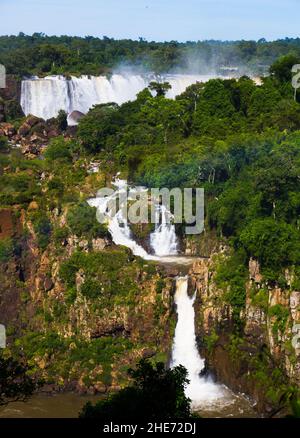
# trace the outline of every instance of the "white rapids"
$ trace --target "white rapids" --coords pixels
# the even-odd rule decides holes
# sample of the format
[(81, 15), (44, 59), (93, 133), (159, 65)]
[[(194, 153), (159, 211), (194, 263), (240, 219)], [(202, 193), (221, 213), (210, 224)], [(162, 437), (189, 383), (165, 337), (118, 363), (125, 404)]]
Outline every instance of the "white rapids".
[(155, 257), (147, 253), (145, 249), (134, 240), (131, 236), (131, 231), (126, 218), (123, 216), (121, 207), (116, 213), (110, 207), (110, 202), (119, 195), (122, 191), (127, 190), (127, 181), (125, 180), (115, 179), (114, 184), (116, 191), (112, 195), (105, 197), (98, 197), (88, 200), (89, 205), (97, 208), (99, 212), (105, 216), (108, 225), (108, 229), (112, 237), (113, 242), (117, 245), (121, 245), (130, 248), (133, 254), (141, 257), (147, 260), (155, 260)]

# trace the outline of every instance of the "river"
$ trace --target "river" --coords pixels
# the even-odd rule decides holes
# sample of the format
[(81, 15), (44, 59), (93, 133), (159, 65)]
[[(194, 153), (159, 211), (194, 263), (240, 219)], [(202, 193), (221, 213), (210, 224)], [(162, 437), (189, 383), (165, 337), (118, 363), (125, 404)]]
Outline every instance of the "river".
[[(102, 396), (84, 396), (74, 393), (60, 393), (53, 395), (37, 394), (33, 396), (26, 402), (15, 402), (0, 408), (0, 418), (77, 418), (79, 413), (84, 405), (90, 400), (93, 404)], [(208, 410), (204, 408), (197, 411), (202, 417), (207, 418), (255, 418), (257, 415), (249, 402), (244, 396), (236, 395), (234, 403), (224, 406), (216, 406)]]

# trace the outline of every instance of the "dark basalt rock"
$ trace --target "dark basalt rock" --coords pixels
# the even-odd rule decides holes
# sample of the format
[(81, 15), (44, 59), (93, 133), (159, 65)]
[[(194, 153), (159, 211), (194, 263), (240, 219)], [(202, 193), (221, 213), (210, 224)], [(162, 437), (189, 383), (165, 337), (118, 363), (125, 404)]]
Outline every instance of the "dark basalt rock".
[(53, 290), (54, 284), (51, 278), (47, 277), (46, 276), (44, 283), (44, 288), (46, 292), (50, 291), (52, 288)]
[(105, 328), (103, 327), (99, 328), (94, 332), (91, 335), (91, 339), (98, 338), (109, 336), (118, 336), (123, 335), (121, 336), (126, 337), (130, 335), (130, 333), (125, 328), (123, 324), (120, 324), (116, 323), (115, 325), (109, 326)]
[(72, 125), (74, 124), (78, 124), (78, 123), (83, 116), (84, 118), (84, 114), (81, 112), (76, 110), (69, 114), (68, 119), (68, 123)]

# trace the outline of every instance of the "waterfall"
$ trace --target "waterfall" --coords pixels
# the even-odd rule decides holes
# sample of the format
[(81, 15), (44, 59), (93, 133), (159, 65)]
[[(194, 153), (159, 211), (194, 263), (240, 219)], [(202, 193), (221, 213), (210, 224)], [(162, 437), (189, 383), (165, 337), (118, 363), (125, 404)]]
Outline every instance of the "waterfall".
[[(149, 82), (155, 78), (149, 75), (123, 74), (113, 74), (110, 78), (103, 76), (86, 76), (66, 78), (62, 76), (48, 76), (44, 78), (33, 77), (22, 81), (21, 94), (21, 106), (25, 115), (31, 114), (46, 120), (57, 116), (59, 110), (64, 110), (69, 115), (74, 111), (78, 111), (85, 114), (93, 105), (97, 104), (113, 102), (119, 104), (136, 99), (137, 94), (148, 86)], [(165, 75), (162, 79), (170, 82), (172, 89), (168, 92), (167, 97), (172, 98), (181, 93), (190, 85), (199, 81), (203, 82), (208, 80), (215, 76), (199, 75)]]
[(156, 209), (156, 226), (155, 231), (151, 234), (150, 239), (150, 243), (153, 250), (156, 255), (163, 257), (163, 256), (174, 255), (178, 254), (177, 247), (177, 240), (175, 230), (175, 225), (171, 223), (171, 214), (164, 205), (158, 205)]
[[(155, 230), (150, 236), (150, 240), (154, 255), (149, 254), (146, 250), (133, 239), (132, 234), (127, 219), (123, 215), (122, 204), (116, 213), (110, 205), (111, 201), (117, 198), (122, 191), (127, 190), (127, 181), (118, 179), (113, 182), (116, 190), (112, 195), (104, 198), (99, 196), (88, 201), (89, 205), (97, 208), (100, 213), (105, 215), (107, 222), (109, 231), (112, 237), (113, 242), (117, 245), (121, 245), (130, 248), (134, 255), (139, 256), (147, 260), (159, 260), (159, 257), (177, 255), (177, 239), (174, 225), (168, 223), (168, 217), (171, 216), (165, 206), (158, 206), (156, 213), (156, 226)], [(129, 192), (133, 193), (144, 189), (142, 188), (137, 188), (131, 187)], [(162, 217), (162, 224), (158, 222), (160, 218), (160, 212)]]
[(112, 237), (113, 242), (117, 245), (121, 245), (130, 248), (133, 254), (141, 257), (146, 260), (156, 260), (156, 257), (147, 253), (147, 251), (132, 238), (131, 231), (127, 220), (122, 213), (122, 205), (119, 206), (119, 209), (116, 213), (110, 205), (111, 201), (117, 198), (122, 191), (127, 189), (127, 181), (125, 180), (115, 179), (114, 186), (118, 189), (110, 196), (104, 197), (98, 197), (88, 200), (89, 205), (97, 208), (99, 212), (103, 214), (106, 218), (108, 226), (108, 229)]
[(176, 283), (176, 288), (175, 301), (177, 308), (178, 321), (176, 327), (172, 355), (172, 359), (171, 366), (183, 365), (187, 369), (190, 382), (186, 389), (186, 396), (190, 398), (192, 402), (192, 408), (194, 409), (213, 404), (225, 398), (225, 391), (222, 386), (214, 383), (210, 377), (201, 377), (200, 373), (203, 369), (205, 364), (198, 351), (196, 343), (195, 328), (195, 319), (194, 304), (196, 292), (193, 297), (189, 297), (188, 292), (188, 277), (178, 277)]

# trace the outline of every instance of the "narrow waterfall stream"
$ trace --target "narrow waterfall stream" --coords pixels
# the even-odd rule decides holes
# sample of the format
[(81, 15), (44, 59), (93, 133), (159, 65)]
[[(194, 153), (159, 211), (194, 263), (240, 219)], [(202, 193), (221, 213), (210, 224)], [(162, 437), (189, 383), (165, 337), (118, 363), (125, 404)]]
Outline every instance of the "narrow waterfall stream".
[(162, 256), (177, 255), (178, 253), (178, 241), (175, 230), (175, 225), (170, 222), (170, 213), (164, 205), (158, 205), (156, 211), (156, 226), (155, 231), (151, 234), (150, 239), (150, 243), (152, 248), (157, 256), (164, 257)]
[(215, 416), (229, 417), (233, 416), (238, 417), (253, 417), (255, 414), (249, 402), (244, 396), (235, 394), (225, 386), (214, 382), (210, 376), (201, 376), (201, 372), (204, 368), (206, 362), (201, 357), (197, 347), (195, 329), (195, 317), (194, 304), (196, 296), (196, 291), (191, 298), (188, 294), (188, 276), (177, 278), (176, 283), (175, 303), (177, 308), (177, 323), (175, 331), (172, 354), (171, 367), (182, 365), (187, 369), (188, 373), (189, 384), (186, 389), (186, 396), (191, 399), (192, 410), (198, 412), (204, 417)]
[(200, 373), (204, 369), (205, 361), (200, 356), (196, 344), (194, 303), (196, 296), (196, 292), (193, 297), (189, 297), (188, 292), (188, 276), (177, 278), (176, 285), (175, 304), (176, 302), (178, 319), (175, 331), (171, 366), (183, 365), (187, 369), (190, 382), (186, 390), (186, 394), (192, 401), (192, 407), (196, 409), (209, 403), (217, 401), (226, 398), (226, 392), (223, 386), (214, 383), (210, 377), (200, 377)]

